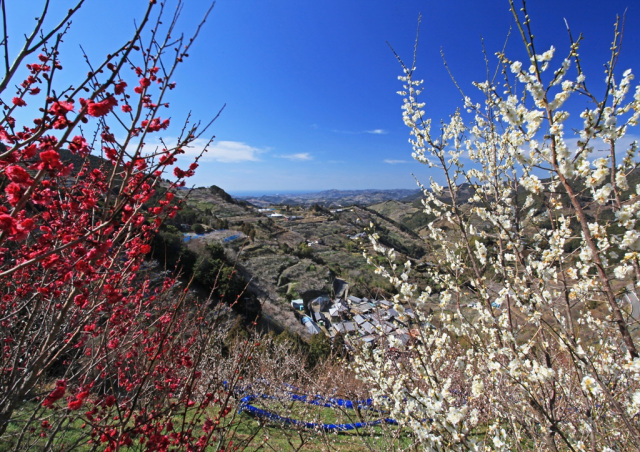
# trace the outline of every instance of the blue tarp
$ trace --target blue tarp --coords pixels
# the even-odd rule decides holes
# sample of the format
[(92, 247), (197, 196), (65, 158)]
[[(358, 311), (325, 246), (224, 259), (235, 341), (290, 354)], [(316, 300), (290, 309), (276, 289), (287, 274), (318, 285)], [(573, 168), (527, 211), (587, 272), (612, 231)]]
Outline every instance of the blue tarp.
[[(188, 233), (184, 233), (184, 237), (183, 240), (184, 242), (188, 242), (193, 239), (197, 238), (201, 238), (205, 236), (205, 234), (202, 234), (192, 235)], [(229, 242), (237, 239), (241, 237), (243, 235), (241, 234), (236, 234), (231, 236), (230, 236), (223, 239), (223, 242)], [(227, 230), (225, 229), (219, 229), (221, 230), (217, 230), (210, 232), (213, 233), (220, 232), (224, 232)]]
[(184, 237), (184, 242), (188, 242), (192, 239), (205, 237), (204, 236), (204, 234), (198, 234), (194, 236), (185, 234)]
[[(379, 425), (383, 423), (398, 425), (395, 420), (387, 418), (379, 419), (374, 421), (339, 424), (331, 424), (307, 422), (286, 417), (281, 416), (275, 413), (255, 407), (250, 403), (258, 398), (275, 399), (275, 397), (262, 394), (261, 396), (249, 395), (242, 398), (239, 411), (244, 411), (253, 416), (289, 425), (300, 426), (304, 428), (328, 431), (345, 431), (363, 428), (371, 426)], [(313, 396), (301, 395), (289, 393), (291, 400), (329, 408), (336, 408), (341, 407), (347, 409), (354, 409), (355, 406), (361, 409), (367, 409), (378, 413), (378, 410), (372, 408), (372, 399), (357, 401), (353, 401), (336, 398), (332, 398), (326, 399), (319, 395)]]

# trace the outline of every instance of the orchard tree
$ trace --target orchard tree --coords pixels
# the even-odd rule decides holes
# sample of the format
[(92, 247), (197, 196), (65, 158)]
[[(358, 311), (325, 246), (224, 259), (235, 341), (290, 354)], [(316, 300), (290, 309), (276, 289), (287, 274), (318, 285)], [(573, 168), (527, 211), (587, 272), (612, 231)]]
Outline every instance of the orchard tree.
[[(176, 4), (174, 12), (165, 11), (165, 4), (151, 0), (128, 40), (113, 47), (107, 56), (86, 55), (87, 70), (76, 74), (73, 83), (63, 82), (63, 40), (83, 0), (56, 18), (49, 1), (45, 0), (32, 30), (27, 31), (19, 48), (8, 45), (17, 41), (5, 25), (12, 22), (2, 1), (3, 38), (0, 44), (4, 72), (0, 78), (0, 256), (0, 443), (16, 449), (89, 447), (112, 450), (134, 444), (152, 450), (218, 448), (228, 450), (231, 440), (228, 426), (234, 416), (233, 388), (244, 359), (235, 355), (221, 358), (217, 327), (225, 316), (201, 307), (175, 279), (148, 269), (149, 243), (164, 219), (177, 214), (174, 193), (197, 168), (197, 159), (186, 168), (176, 166), (178, 156), (207, 130), (208, 125), (186, 119), (176, 140), (151, 150), (144, 144), (170, 127), (168, 94), (177, 86), (173, 79), (176, 68), (184, 61), (209, 11), (190, 37), (180, 34), (177, 28), (182, 4)], [(71, 425), (80, 433), (68, 436)], [(52, 19), (57, 25), (46, 27)]]
[[(386, 256), (389, 264), (377, 267), (398, 289), (394, 308), (401, 313), (410, 305), (424, 326), (415, 344), (406, 347), (390, 338), (395, 353), (387, 353), (384, 347), (364, 351), (359, 358), (359, 375), (377, 387), (376, 399), (390, 411), (389, 416), (412, 428), (426, 450), (638, 450), (640, 446), (640, 362), (637, 327), (637, 300), (640, 277), (640, 196), (637, 144), (624, 139), (640, 118), (640, 92), (631, 70), (617, 71), (622, 25), (617, 22), (610, 58), (605, 64), (604, 87), (592, 88), (603, 79), (590, 80), (582, 69), (579, 53), (581, 38), (568, 33), (570, 45), (565, 55), (558, 58), (555, 47), (539, 49), (524, 1), (521, 8), (509, 1), (528, 59), (515, 62), (502, 52), (497, 54), (499, 65), (494, 77), (475, 83), (474, 94), (464, 93), (461, 108), (437, 129), (427, 117), (415, 66), (402, 64), (403, 120), (410, 130), (414, 159), (439, 171), (438, 179), (422, 186), (424, 212), (432, 218), (427, 228), (431, 248), (427, 270), (434, 285), (421, 288), (411, 284), (411, 262), (396, 264), (394, 251), (382, 245), (373, 230), (370, 237), (375, 249)], [(579, 131), (567, 125), (570, 114), (583, 124)]]

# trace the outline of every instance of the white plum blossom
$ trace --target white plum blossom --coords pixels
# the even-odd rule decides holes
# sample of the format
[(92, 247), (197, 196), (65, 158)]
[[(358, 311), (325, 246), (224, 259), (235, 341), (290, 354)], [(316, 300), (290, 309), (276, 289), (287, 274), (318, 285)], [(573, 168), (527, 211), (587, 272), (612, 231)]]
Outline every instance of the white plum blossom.
[(590, 394), (595, 395), (599, 394), (601, 391), (601, 389), (596, 380), (592, 377), (588, 375), (583, 378), (583, 379), (581, 383), (581, 386), (584, 391)]
[(605, 185), (598, 189), (594, 191), (593, 197), (596, 202), (600, 204), (604, 204), (608, 201), (609, 197), (611, 194), (613, 189), (611, 185), (612, 184), (605, 184)]
[(626, 175), (621, 171), (617, 171), (615, 177), (615, 181), (617, 186), (622, 190), (628, 190), (629, 188)]
[(614, 272), (615, 277), (618, 279), (623, 280), (627, 278), (629, 274), (633, 271), (633, 267), (627, 264), (623, 264), (625, 265), (620, 265), (615, 267)]
[(458, 424), (459, 424), (464, 417), (466, 413), (467, 409), (466, 407), (459, 409), (455, 407), (451, 407), (447, 415), (447, 421), (454, 425), (454, 426)]
[(593, 163), (596, 169), (591, 175), (591, 176), (587, 178), (585, 182), (587, 186), (592, 187), (596, 187), (600, 185), (605, 179), (609, 174), (609, 169), (607, 165), (608, 162), (607, 159), (602, 158), (596, 159)]
[(534, 60), (532, 57), (532, 61), (544, 62), (548, 62), (549, 61), (553, 58), (555, 51), (555, 47), (551, 45), (550, 49), (545, 52), (541, 55), (536, 55)]
[(628, 406), (627, 410), (629, 415), (632, 416), (636, 416), (639, 412), (640, 414), (640, 391), (636, 391), (632, 396), (630, 405)]
[(487, 261), (487, 251), (486, 247), (481, 241), (477, 240), (475, 243), (476, 251), (476, 256), (482, 265), (485, 265)]
[(541, 193), (543, 189), (543, 186), (539, 178), (535, 175), (528, 175), (530, 176), (524, 177), (520, 180), (520, 184), (528, 191), (532, 193), (537, 194)]
[(484, 384), (480, 377), (476, 375), (473, 380), (472, 389), (472, 395), (475, 397), (479, 397), (483, 395), (484, 389), (485, 389)]
[(640, 251), (640, 233), (634, 230), (632, 231), (626, 231), (622, 240), (620, 243), (620, 247), (623, 249), (629, 249), (635, 251)]

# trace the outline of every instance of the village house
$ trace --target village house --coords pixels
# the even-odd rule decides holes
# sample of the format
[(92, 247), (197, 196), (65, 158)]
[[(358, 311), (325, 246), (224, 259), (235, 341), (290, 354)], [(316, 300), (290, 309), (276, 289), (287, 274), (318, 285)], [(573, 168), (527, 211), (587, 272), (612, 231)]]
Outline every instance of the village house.
[[(377, 300), (348, 295), (348, 284), (343, 280), (335, 279), (334, 286), (336, 298), (332, 300), (329, 296), (319, 296), (308, 303), (308, 314), (301, 319), (310, 334), (317, 334), (322, 333), (332, 338), (339, 334), (344, 336), (347, 342), (360, 341), (366, 343), (375, 343), (378, 339), (386, 337), (391, 338), (403, 344), (416, 340), (414, 323), (416, 316), (412, 309), (407, 307), (401, 315), (394, 307), (394, 303), (385, 299)], [(292, 300), (291, 307), (298, 312), (304, 311), (304, 303), (300, 300)]]

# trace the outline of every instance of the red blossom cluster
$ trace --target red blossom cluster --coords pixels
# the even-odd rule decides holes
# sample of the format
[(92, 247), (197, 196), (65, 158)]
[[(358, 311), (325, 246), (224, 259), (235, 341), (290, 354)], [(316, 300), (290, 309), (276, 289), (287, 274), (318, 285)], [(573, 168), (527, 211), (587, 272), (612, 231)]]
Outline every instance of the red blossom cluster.
[(46, 399), (42, 402), (42, 406), (49, 408), (51, 408), (55, 402), (62, 398), (66, 391), (66, 380), (57, 380), (55, 389), (45, 398)]
[(162, 120), (159, 118), (154, 118), (151, 120), (143, 120), (141, 123), (141, 127), (146, 129), (150, 132), (155, 132), (167, 129), (170, 123), (169, 119)]
[(87, 112), (90, 116), (97, 117), (104, 116), (111, 112), (114, 106), (118, 105), (118, 101), (112, 96), (108, 96), (101, 101), (97, 102), (90, 99), (86, 100), (82, 98), (79, 99), (81, 105), (84, 107), (86, 106)]

